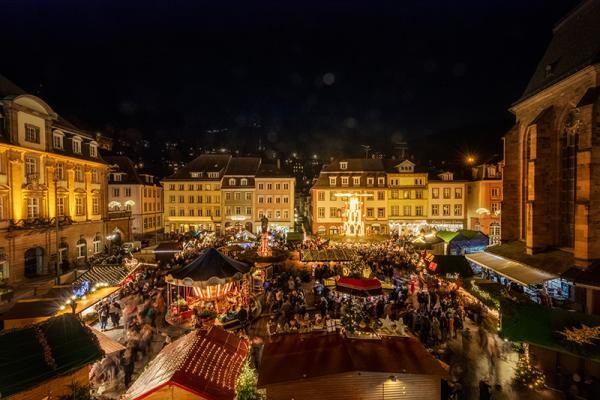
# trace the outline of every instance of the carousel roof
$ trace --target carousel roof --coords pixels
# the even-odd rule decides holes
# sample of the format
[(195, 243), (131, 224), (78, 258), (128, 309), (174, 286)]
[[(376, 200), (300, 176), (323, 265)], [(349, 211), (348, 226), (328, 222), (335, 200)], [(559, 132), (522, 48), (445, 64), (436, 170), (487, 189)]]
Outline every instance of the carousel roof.
[(222, 279), (231, 278), (250, 272), (250, 265), (226, 256), (222, 254), (214, 248), (208, 248), (201, 253), (197, 258), (187, 265), (170, 275), (175, 279), (182, 280), (188, 278), (194, 281), (207, 281), (213, 278)]
[(235, 395), (234, 389), (236, 380), (242, 365), (248, 353), (249, 346), (247, 341), (218, 327), (212, 327), (208, 332), (194, 331), (166, 346), (146, 368), (125, 394), (125, 399), (131, 400), (144, 398), (162, 387), (169, 385), (177, 386), (206, 398), (217, 399), (233, 399)]

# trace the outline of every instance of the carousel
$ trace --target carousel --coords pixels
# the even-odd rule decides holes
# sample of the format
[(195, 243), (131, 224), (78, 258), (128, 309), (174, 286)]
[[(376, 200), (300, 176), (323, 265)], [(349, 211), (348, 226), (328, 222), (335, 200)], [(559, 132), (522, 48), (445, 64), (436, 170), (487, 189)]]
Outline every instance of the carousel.
[(189, 264), (171, 273), (166, 279), (168, 285), (167, 296), (168, 310), (166, 318), (167, 322), (176, 326), (191, 329), (203, 324), (213, 324), (222, 325), (226, 328), (239, 324), (238, 313), (242, 308), (247, 309), (251, 301), (250, 297), (249, 276), (251, 266), (222, 254), (214, 248), (208, 248)]

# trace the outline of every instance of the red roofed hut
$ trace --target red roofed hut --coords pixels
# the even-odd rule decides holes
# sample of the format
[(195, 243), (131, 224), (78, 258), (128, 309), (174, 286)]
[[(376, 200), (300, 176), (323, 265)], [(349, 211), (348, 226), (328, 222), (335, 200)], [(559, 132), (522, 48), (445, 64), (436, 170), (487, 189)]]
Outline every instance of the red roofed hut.
[(180, 399), (193, 400), (229, 400), (235, 398), (235, 383), (249, 350), (249, 345), (247, 341), (218, 327), (213, 327), (208, 331), (194, 331), (166, 346), (146, 368), (123, 397), (127, 400), (175, 400)]
[(378, 279), (344, 277), (340, 277), (336, 282), (336, 291), (349, 294), (354, 296), (365, 297), (383, 295), (381, 283)]

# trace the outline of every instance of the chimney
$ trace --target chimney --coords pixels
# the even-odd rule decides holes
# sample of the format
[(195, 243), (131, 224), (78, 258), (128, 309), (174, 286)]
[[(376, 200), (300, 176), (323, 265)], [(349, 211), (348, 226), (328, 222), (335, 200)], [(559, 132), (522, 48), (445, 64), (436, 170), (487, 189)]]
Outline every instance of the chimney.
[(281, 163), (279, 158), (278, 157), (276, 161), (278, 162), (276, 164), (277, 166), (278, 171), (281, 167), (280, 165)]

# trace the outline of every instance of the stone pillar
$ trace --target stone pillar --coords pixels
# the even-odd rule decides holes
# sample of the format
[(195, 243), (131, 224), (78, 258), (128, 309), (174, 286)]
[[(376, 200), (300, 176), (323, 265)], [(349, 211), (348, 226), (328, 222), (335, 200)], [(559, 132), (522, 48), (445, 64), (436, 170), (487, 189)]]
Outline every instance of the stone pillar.
[(593, 314), (594, 311), (593, 306), (593, 300), (594, 290), (586, 286), (585, 290), (586, 296), (585, 313), (589, 315)]
[(501, 233), (503, 241), (519, 240), (524, 234), (520, 233), (521, 219), (521, 213), (520, 206), (521, 202), (520, 195), (520, 164), (523, 158), (520, 156), (519, 137), (519, 128), (516, 124), (504, 137), (504, 160), (505, 164), (503, 172), (503, 197), (501, 211), (501, 222), (502, 228)]

